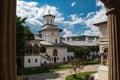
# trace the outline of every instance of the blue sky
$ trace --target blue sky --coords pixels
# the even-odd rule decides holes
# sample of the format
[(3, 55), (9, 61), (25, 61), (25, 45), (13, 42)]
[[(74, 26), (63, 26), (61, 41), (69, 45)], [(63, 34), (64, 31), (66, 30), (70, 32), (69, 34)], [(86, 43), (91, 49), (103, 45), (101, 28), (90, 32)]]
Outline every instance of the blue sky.
[(34, 32), (36, 35), (38, 30), (39, 31), (44, 23), (43, 16), (47, 14), (49, 9), (50, 11), (50, 13), (55, 16), (56, 16), (55, 23), (59, 28), (63, 29), (63, 33), (62, 31), (61, 36), (65, 36), (63, 37), (70, 36), (85, 35), (89, 35), (93, 36), (95, 35), (99, 35), (99, 29), (92, 24), (100, 22), (107, 20), (107, 18), (105, 14), (106, 11), (102, 3), (98, 0), (17, 0), (17, 13), (15, 13), (19, 16), (28, 18), (27, 19), (26, 22), (26, 25), (29, 25), (32, 32)]

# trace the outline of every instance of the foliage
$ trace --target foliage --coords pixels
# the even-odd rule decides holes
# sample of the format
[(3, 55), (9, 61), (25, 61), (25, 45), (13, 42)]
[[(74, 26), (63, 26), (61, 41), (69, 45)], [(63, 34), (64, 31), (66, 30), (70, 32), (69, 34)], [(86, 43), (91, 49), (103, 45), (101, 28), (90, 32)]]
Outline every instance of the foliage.
[(69, 61), (67, 66), (74, 72), (73, 77), (76, 77), (77, 71), (83, 70), (83, 63), (79, 58), (75, 58), (73, 59), (70, 61)]
[(25, 25), (26, 18), (17, 17), (16, 20), (16, 40), (17, 52), (20, 52), (18, 51), (25, 48), (25, 43), (30, 40), (34, 39), (34, 34), (30, 31), (29, 26)]
[(78, 73), (76, 78), (73, 78), (72, 75), (67, 76), (65, 80), (88, 80), (85, 78), (89, 75), (96, 73), (96, 71), (90, 71), (92, 72), (88, 72)]
[(79, 58), (84, 61), (88, 60), (87, 59), (87, 56), (90, 56), (90, 49), (88, 47), (80, 46), (79, 47), (75, 47), (73, 51), (75, 53), (75, 57)]

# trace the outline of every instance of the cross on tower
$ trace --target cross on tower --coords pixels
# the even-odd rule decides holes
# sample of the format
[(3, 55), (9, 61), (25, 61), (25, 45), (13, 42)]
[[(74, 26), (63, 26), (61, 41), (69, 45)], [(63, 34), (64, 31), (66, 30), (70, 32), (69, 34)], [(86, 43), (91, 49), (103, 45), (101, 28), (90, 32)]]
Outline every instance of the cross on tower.
[(48, 10), (48, 14), (50, 14), (50, 10)]

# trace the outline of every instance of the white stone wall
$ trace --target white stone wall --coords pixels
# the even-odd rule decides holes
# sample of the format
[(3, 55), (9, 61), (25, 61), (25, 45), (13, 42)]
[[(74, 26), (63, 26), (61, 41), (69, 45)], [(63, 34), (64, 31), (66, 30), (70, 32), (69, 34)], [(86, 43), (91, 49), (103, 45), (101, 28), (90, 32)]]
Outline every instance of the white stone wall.
[(40, 60), (43, 65), (45, 63), (43, 62), (49, 63), (51, 62), (43, 58), (40, 59)]
[(97, 80), (101, 79), (99, 80), (108, 80), (108, 66), (105, 66), (101, 65), (102, 66), (99, 66), (98, 71), (97, 75), (98, 74), (96, 78)]
[(43, 39), (45, 39), (47, 41), (54, 43), (56, 43), (55, 39), (57, 39), (57, 43), (60, 43), (60, 40), (59, 31), (52, 30), (51, 32), (51, 30), (47, 30), (47, 31), (42, 32)]
[[(41, 57), (39, 56), (24, 56), (24, 66), (25, 68), (30, 67), (34, 67), (41, 66)], [(37, 59), (37, 62), (35, 62), (35, 59)], [(30, 62), (27, 61), (30, 59)]]
[[(58, 56), (56, 57), (59, 57), (59, 61), (58, 59), (57, 62), (63, 62), (63, 58), (65, 57), (65, 61), (67, 61), (67, 57), (68, 55), (72, 56), (70, 55), (74, 56), (72, 54), (68, 54), (67, 49), (67, 47), (60, 47), (54, 46), (56, 47), (47, 47), (46, 50), (47, 52), (46, 53), (52, 57), (54, 58), (53, 55), (53, 50), (56, 49), (57, 49), (58, 53)], [(54, 60), (51, 61), (54, 62)]]
[(108, 36), (107, 25), (108, 24), (102, 24), (100, 28), (99, 26), (100, 33), (100, 37), (107, 37)]

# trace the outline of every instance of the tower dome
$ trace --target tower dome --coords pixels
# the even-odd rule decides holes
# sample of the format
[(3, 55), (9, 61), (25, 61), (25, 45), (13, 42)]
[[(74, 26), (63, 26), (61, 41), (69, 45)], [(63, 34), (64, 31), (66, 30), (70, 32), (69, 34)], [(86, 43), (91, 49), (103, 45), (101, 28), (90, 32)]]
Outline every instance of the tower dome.
[(44, 20), (44, 24), (54, 24), (54, 22), (55, 16), (54, 16), (50, 14), (50, 10), (48, 10), (48, 14), (44, 16), (43, 15)]

